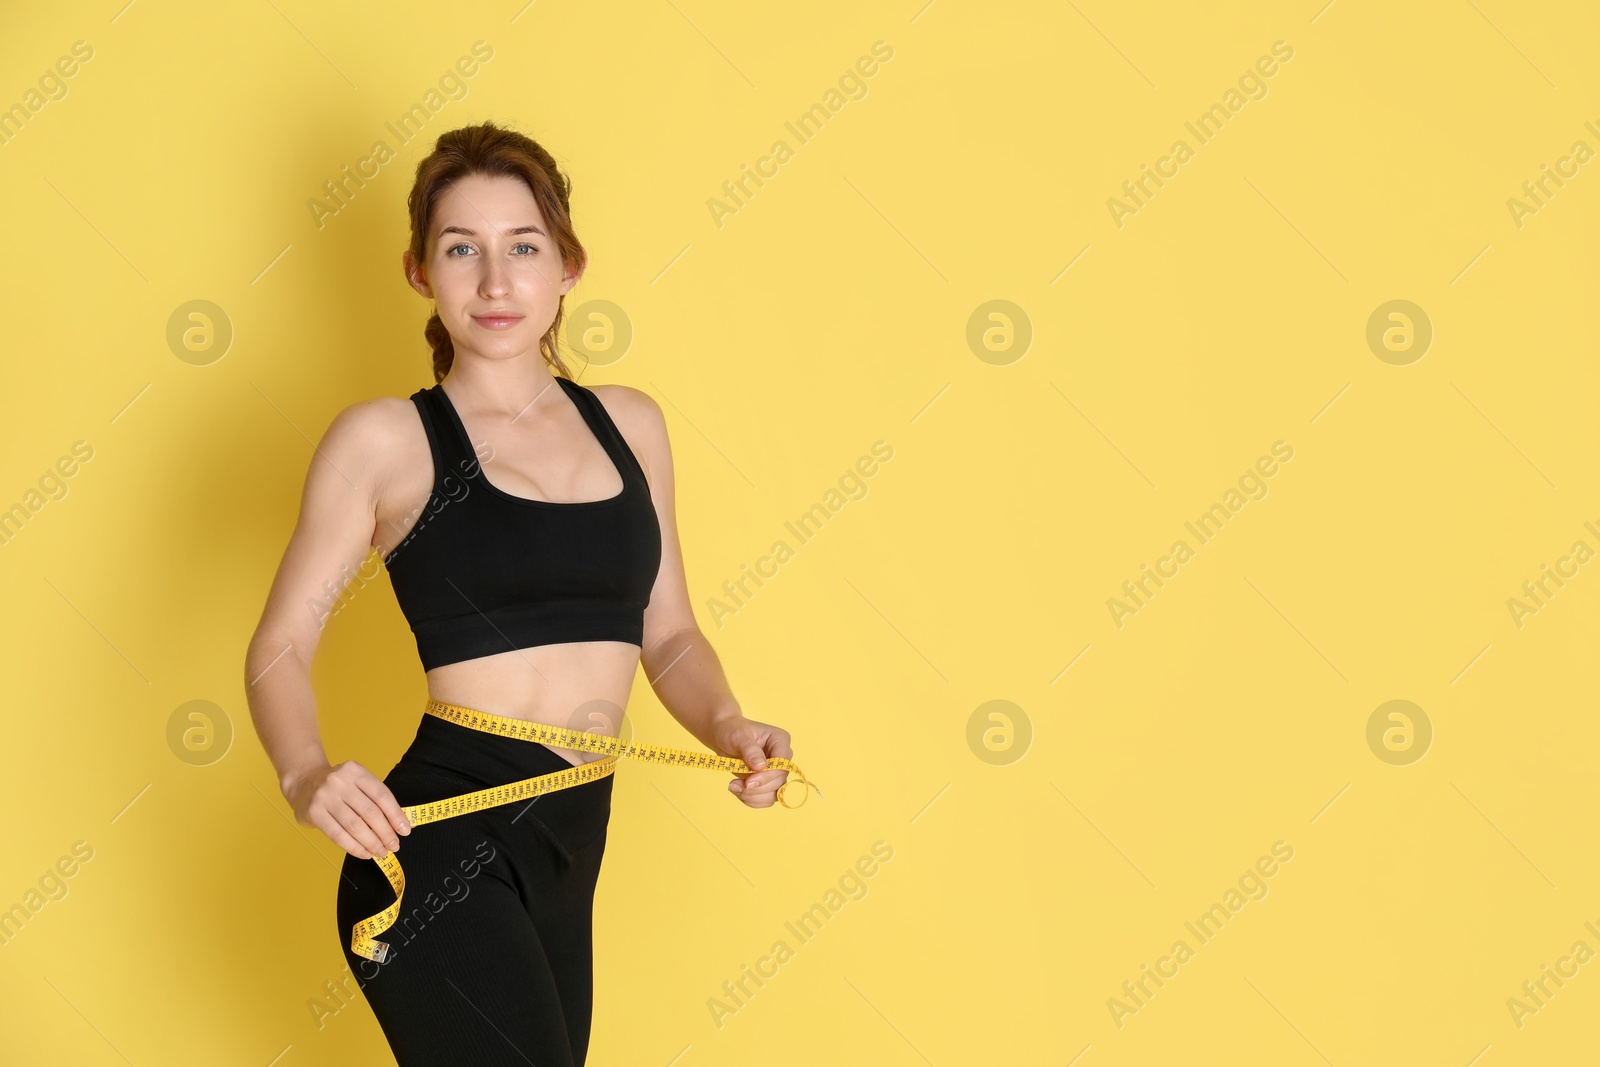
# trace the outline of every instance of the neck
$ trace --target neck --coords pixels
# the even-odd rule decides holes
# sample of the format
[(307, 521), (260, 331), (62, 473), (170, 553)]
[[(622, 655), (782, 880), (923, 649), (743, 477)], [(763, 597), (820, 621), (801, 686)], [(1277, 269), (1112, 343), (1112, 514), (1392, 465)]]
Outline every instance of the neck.
[(463, 359), (459, 353), (451, 369), (440, 383), (458, 410), (464, 408), (490, 415), (502, 415), (514, 420), (528, 415), (559, 399), (560, 386), (542, 359), (489, 360), (469, 357)]

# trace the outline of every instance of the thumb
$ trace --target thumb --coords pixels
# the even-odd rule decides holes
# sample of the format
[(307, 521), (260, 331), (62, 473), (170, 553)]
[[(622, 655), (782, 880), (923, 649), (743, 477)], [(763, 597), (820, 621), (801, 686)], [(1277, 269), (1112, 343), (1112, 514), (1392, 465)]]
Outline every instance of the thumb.
[(753, 769), (758, 770), (766, 765), (765, 753), (759, 743), (751, 742), (744, 746), (742, 756), (745, 763)]

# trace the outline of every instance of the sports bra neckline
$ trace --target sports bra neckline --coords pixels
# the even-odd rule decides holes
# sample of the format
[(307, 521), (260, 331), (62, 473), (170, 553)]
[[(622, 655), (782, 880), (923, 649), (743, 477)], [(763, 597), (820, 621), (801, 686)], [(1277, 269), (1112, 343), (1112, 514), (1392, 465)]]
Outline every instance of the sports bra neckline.
[[(545, 501), (515, 495), (497, 487), (489, 479), (481, 464), (475, 463), (477, 480), (492, 496), (512, 504), (528, 507), (565, 510), (602, 508), (619, 504), (629, 496), (633, 488), (629, 465), (624, 462), (611, 438), (611, 428), (598, 422), (599, 417), (586, 402), (590, 397), (579, 396), (585, 388), (559, 375), (553, 375), (554, 379), (568, 396), (592, 434), (601, 445), (622, 481), (622, 488), (616, 495), (598, 500), (578, 501)], [(450, 426), (449, 432), (464, 456), (476, 459), (476, 453), (457, 410), (440, 382), (434, 386)], [(598, 397), (593, 397), (593, 403), (599, 405)]]

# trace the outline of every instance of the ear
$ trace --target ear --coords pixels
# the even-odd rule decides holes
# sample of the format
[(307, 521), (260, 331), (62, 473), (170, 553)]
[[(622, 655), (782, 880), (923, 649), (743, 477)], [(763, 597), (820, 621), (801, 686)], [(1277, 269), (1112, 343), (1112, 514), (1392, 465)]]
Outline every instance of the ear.
[(584, 261), (578, 265), (575, 270), (569, 268), (562, 282), (559, 295), (564, 295), (572, 289), (581, 279), (587, 267), (588, 261), (586, 255)]
[(427, 298), (433, 299), (434, 295), (431, 285), (427, 280), (425, 271), (421, 263), (417, 259), (408, 247), (402, 254), (402, 268), (408, 282), (418, 293)]

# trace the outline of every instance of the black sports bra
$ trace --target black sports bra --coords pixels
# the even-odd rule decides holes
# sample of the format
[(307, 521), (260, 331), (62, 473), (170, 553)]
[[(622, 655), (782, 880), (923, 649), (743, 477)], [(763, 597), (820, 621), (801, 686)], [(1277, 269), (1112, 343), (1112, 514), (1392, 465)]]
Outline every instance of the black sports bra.
[(432, 451), (436, 479), (423, 515), (384, 561), (399, 604), (413, 632), (425, 672), (442, 665), (537, 645), (597, 640), (642, 644), (643, 618), (660, 565), (660, 528), (643, 468), (593, 391), (559, 375), (555, 377), (623, 477), (619, 495), (598, 501), (548, 502), (513, 496), (493, 486), (483, 472), (456, 410), (440, 385), (420, 389), (409, 397), (417, 407)]

